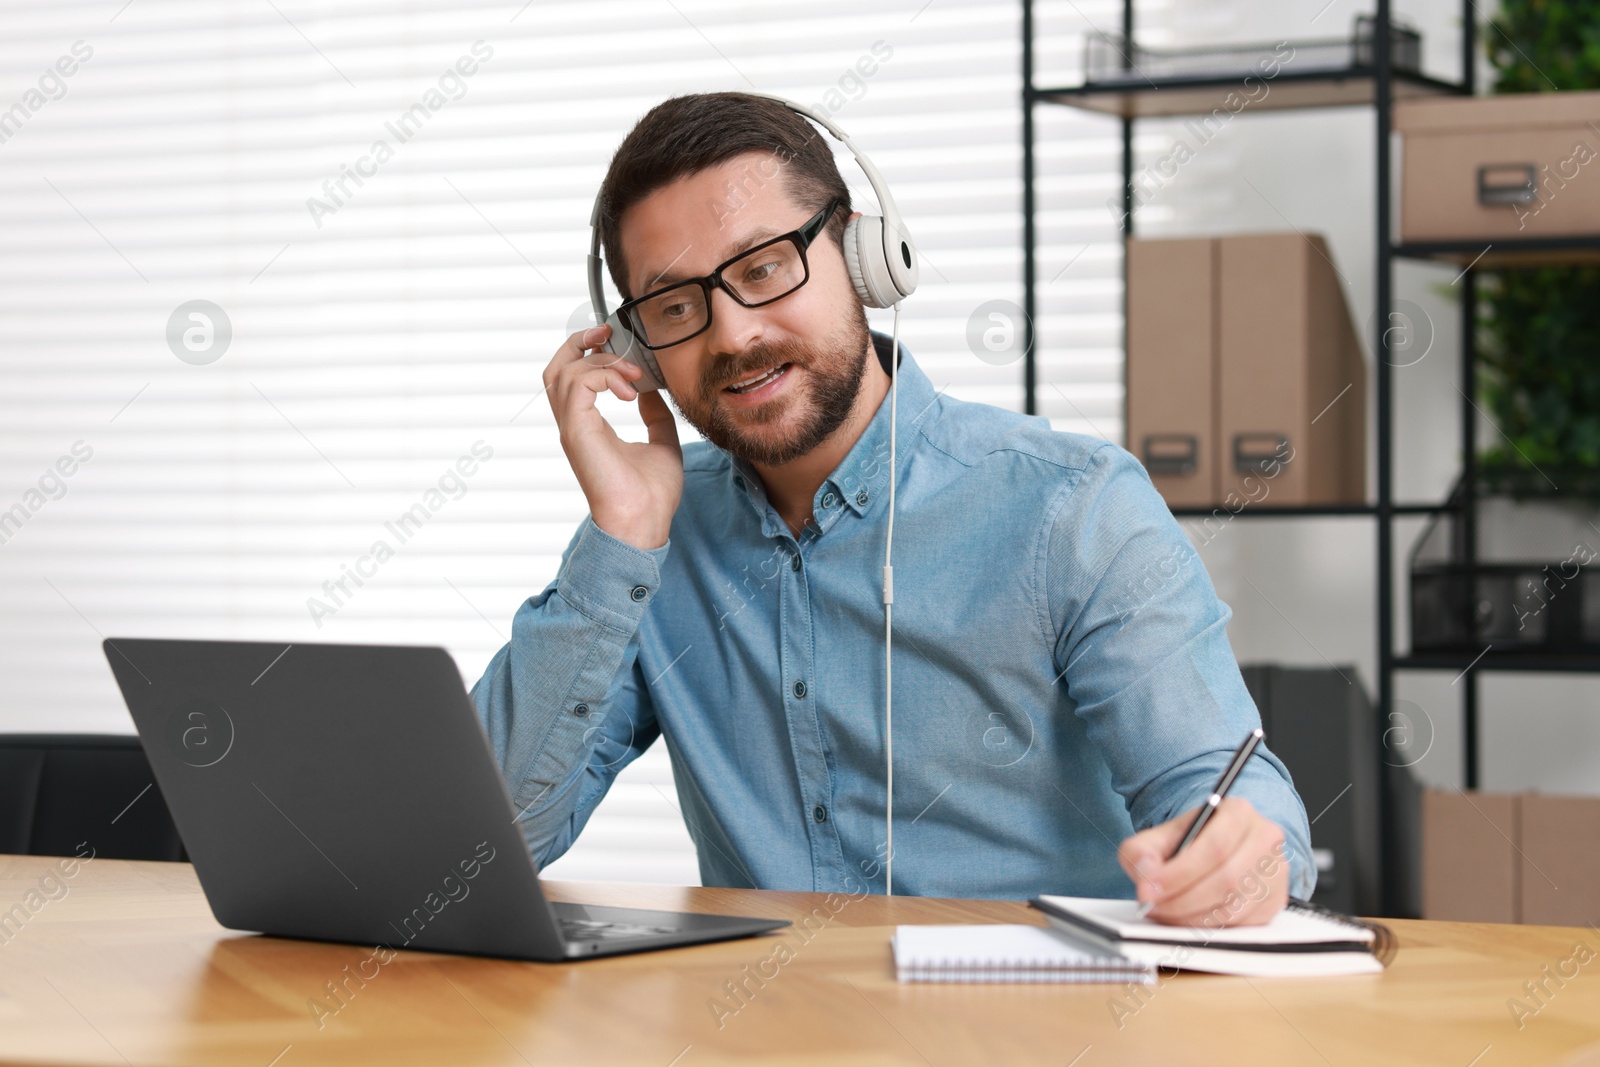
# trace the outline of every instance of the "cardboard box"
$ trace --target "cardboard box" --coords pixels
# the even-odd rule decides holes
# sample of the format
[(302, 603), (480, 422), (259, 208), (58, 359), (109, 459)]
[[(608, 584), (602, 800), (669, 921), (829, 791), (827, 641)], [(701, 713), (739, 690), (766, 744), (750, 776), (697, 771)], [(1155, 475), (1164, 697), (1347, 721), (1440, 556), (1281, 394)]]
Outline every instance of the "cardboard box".
[(1320, 236), (1291, 233), (1236, 236), (1220, 240), (1218, 419), (1220, 455), (1219, 498), (1227, 507), (1359, 503), (1364, 501), (1366, 377), (1362, 355), (1326, 242)]
[(1522, 795), (1519, 802), (1519, 873), (1521, 888), (1521, 922), (1534, 924), (1578, 926), (1600, 923), (1600, 798), (1548, 796), (1532, 793)]
[(1561, 92), (1400, 101), (1393, 107), (1394, 128), (1401, 133), (1402, 184), (1400, 221), (1402, 241), (1411, 242), (1600, 234), (1600, 92)]
[(1170, 506), (1217, 506), (1236, 512), (1246, 506), (1358, 503), (1365, 501), (1366, 377), (1362, 353), (1325, 240), (1289, 233), (1155, 241), (1132, 239), (1127, 244), (1127, 441)]
[(1127, 387), (1126, 436), (1128, 448), (1142, 463), (1169, 506), (1207, 506), (1219, 501), (1216, 420), (1216, 240), (1206, 238), (1151, 241), (1132, 239), (1127, 243)]
[(1520, 795), (1427, 789), (1422, 796), (1422, 918), (1434, 920), (1513, 923), (1520, 921), (1518, 836)]

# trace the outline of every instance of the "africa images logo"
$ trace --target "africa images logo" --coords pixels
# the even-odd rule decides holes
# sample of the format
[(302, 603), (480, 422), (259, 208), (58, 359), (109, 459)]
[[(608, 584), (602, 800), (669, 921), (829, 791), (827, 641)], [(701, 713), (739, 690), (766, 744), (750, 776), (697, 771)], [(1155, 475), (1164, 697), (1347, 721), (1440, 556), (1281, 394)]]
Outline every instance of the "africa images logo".
[(235, 736), (234, 724), (228, 712), (220, 704), (196, 698), (185, 701), (175, 711), (168, 722), (168, 735), (171, 746), (186, 765), (197, 768), (206, 768), (221, 762), (231, 750)]

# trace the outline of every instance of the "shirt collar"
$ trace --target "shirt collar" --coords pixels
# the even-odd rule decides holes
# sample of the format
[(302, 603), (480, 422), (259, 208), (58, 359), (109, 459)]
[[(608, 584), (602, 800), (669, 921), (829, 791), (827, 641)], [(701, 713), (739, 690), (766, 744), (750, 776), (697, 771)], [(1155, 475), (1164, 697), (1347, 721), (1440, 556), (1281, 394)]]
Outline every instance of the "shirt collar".
[[(886, 394), (877, 411), (843, 460), (817, 490), (813, 500), (813, 514), (821, 531), (831, 527), (834, 517), (847, 509), (860, 516), (881, 505), (886, 507), (889, 463), (891, 394)], [(899, 346), (896, 450), (898, 457), (897, 477), (904, 477), (914, 447), (914, 435), (938, 418), (937, 393), (902, 341)], [(730, 478), (734, 489), (747, 498), (762, 517), (764, 532), (775, 533), (761, 481), (753, 467), (743, 459), (730, 455)], [(875, 331), (869, 331), (874, 351), (885, 373), (890, 373), (891, 337)]]
[[(863, 432), (844, 459), (820, 488), (813, 506), (819, 506), (830, 489), (841, 497), (844, 505), (860, 516), (882, 503), (886, 507), (889, 466), (891, 406), (897, 409), (896, 451), (898, 455), (898, 475), (903, 475), (913, 450), (916, 432), (936, 416), (935, 393), (928, 379), (901, 342), (899, 347), (897, 403), (888, 392)], [(874, 331), (870, 336), (877, 356), (886, 373), (890, 373), (891, 337)]]

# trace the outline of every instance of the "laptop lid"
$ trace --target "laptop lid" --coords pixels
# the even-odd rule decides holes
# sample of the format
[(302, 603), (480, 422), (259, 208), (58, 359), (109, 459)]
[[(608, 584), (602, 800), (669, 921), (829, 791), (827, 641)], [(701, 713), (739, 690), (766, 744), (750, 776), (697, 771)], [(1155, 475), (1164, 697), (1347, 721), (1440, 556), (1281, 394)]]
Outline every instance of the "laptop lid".
[(102, 646), (217, 921), (230, 928), (294, 937), (529, 959), (561, 960), (563, 941), (539, 883), (505, 785), (455, 663), (442, 648), (110, 638)]

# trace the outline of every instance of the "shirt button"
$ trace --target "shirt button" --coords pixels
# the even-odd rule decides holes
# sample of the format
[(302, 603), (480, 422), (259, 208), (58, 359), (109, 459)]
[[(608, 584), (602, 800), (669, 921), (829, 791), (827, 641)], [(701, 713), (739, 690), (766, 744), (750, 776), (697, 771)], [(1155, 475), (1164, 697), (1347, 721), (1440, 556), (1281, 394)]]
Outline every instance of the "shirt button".
[(824, 495), (821, 501), (822, 508), (827, 509), (833, 506), (837, 499), (834, 493), (830, 491)]
[(795, 571), (800, 571), (802, 567), (802, 561), (801, 557), (797, 552), (792, 556), (791, 563), (791, 568)]
[(637, 585), (631, 591), (631, 599), (636, 602), (641, 602), (645, 600), (649, 594), (648, 587), (641, 585)]
[(868, 492), (863, 490), (858, 493), (855, 499), (858, 506), (865, 507), (869, 502), (870, 498)]
[(794, 696), (798, 699), (803, 699), (807, 691), (807, 686), (803, 680), (797, 680), (794, 684), (792, 689)]
[(589, 714), (590, 708), (586, 703), (578, 703), (573, 707), (572, 712), (576, 717), (585, 717)]
[(814, 820), (820, 823), (825, 822), (827, 818), (827, 811), (825, 807), (821, 805), (817, 805), (813, 811)]

